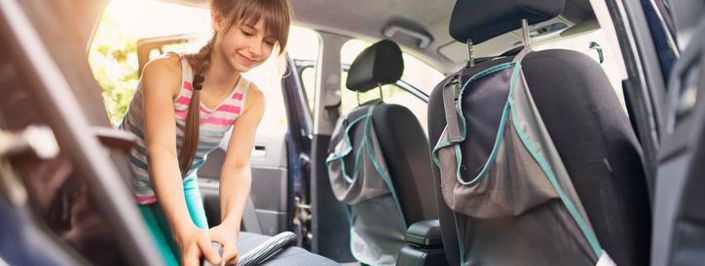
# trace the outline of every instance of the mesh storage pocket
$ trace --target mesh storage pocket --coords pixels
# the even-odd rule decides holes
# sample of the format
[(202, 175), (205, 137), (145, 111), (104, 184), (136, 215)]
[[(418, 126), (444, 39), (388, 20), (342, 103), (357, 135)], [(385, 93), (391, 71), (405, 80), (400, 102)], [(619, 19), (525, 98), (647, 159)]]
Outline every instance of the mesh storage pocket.
[(460, 86), (458, 73), (443, 87), (443, 100), (447, 124), (432, 154), (434, 162), (439, 168), (442, 197), (447, 206), (454, 211), (453, 217), (458, 235), (461, 263), (501, 265), (513, 265), (525, 263), (536, 265), (553, 265), (557, 262), (568, 262), (574, 265), (594, 265), (604, 253), (594, 233), (570, 178), (537, 110), (521, 71), (521, 59), (530, 50), (526, 49), (517, 55), (512, 62), (500, 64), (477, 73)]
[(512, 63), (506, 63), (479, 73), (465, 83), (459, 97), (458, 115), (461, 139), (451, 140), (448, 129), (443, 132), (434, 153), (434, 158), (440, 169), (442, 190), (444, 200), (449, 207), (455, 211), (476, 218), (492, 218), (519, 215), (534, 207), (558, 196), (541, 168), (523, 144), (512, 122), (512, 111), (510, 104), (513, 91), (510, 85), (517, 77), (519, 68)]
[(404, 238), (407, 226), (383, 156), (372, 120), (373, 106), (362, 106), (353, 111), (349, 116), (341, 118), (333, 133), (329, 155), (326, 161), (330, 180), (333, 193), (338, 200), (348, 205), (348, 213), (351, 229), (351, 251), (355, 258), (364, 263), (374, 265), (394, 265), (400, 249), (406, 245)]

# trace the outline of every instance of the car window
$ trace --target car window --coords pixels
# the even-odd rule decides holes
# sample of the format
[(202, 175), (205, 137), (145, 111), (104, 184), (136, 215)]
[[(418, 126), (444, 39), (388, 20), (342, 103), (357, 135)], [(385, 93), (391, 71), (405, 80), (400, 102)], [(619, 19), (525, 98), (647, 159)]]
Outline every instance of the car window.
[[(112, 2), (106, 7), (89, 50), (89, 62), (95, 78), (101, 86), (104, 100), (111, 121), (114, 125), (124, 116), (137, 84), (139, 67), (137, 55), (138, 41), (152, 40), (180, 35), (192, 36), (189, 42), (164, 46), (162, 50), (154, 49), (149, 54), (150, 59), (170, 51), (181, 53), (195, 52), (209, 39), (212, 31), (209, 11), (204, 8), (195, 7), (150, 0), (124, 0)], [(273, 57), (242, 76), (254, 82), (264, 94), (266, 99), (265, 117), (260, 126), (260, 130), (286, 130), (287, 121), (280, 80), (272, 77), (283, 75), (285, 64), (284, 57)], [(289, 39), (290, 47), (300, 47), (296, 44), (300, 32), (306, 31), (293, 26)]]
[(310, 111), (313, 113), (315, 105), (315, 100), (314, 93), (316, 73), (316, 69), (315, 65), (310, 67), (305, 67), (301, 72), (300, 79), (305, 90), (305, 93)]
[(317, 32), (307, 28), (301, 27), (292, 27), (290, 33), (290, 37), (288, 41), (288, 54), (290, 58), (296, 62), (300, 62), (307, 66), (299, 68), (300, 73), (299, 77), (303, 87), (309, 108), (313, 113), (314, 103), (314, 97), (316, 69), (316, 64), (319, 58), (320, 48), (320, 38)]
[[(404, 68), (404, 72), (401, 79), (410, 85), (422, 91), (428, 95), (431, 91), (444, 77), (440, 72), (429, 65), (407, 53), (403, 52)], [(382, 86), (382, 96), (385, 103), (396, 104), (404, 106), (407, 108), (416, 116), (425, 132), (427, 132), (427, 103), (414, 95), (395, 84)], [(341, 74), (341, 113), (346, 114), (358, 105), (358, 96), (360, 104), (380, 97), (380, 89), (373, 89), (367, 92), (362, 93), (358, 93), (348, 90), (345, 86), (345, 81), (347, 77), (347, 71), (343, 70)], [(373, 43), (357, 39), (352, 39), (345, 43), (341, 49), (341, 62), (344, 66), (349, 65), (353, 62), (356, 56)]]

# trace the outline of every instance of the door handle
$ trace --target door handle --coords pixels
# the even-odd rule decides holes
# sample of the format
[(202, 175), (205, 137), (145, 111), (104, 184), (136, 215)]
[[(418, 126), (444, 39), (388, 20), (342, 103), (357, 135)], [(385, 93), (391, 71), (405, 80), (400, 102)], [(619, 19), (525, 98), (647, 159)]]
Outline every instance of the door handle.
[(266, 151), (266, 146), (262, 145), (255, 145), (251, 155), (254, 157), (265, 157), (267, 152)]

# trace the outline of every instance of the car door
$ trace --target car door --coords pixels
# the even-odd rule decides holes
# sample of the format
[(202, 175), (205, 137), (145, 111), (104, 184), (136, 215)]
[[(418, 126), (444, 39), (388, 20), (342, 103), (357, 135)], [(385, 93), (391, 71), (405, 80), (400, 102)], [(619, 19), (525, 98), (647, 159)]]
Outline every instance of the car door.
[(652, 1), (651, 6), (665, 14), (664, 18), (672, 16), (673, 22), (666, 20), (664, 24), (651, 25), (652, 33), (656, 26), (664, 29), (678, 40), (679, 50), (675, 53), (680, 55), (672, 66), (665, 98), (660, 102), (663, 112), (660, 131), (661, 141), (659, 150), (654, 195), (654, 209), (652, 255), (652, 265), (702, 265), (705, 260), (705, 210), (702, 206), (705, 201), (705, 179), (702, 174), (705, 169), (705, 106), (703, 99), (705, 92), (705, 84), (703, 80), (705, 76), (705, 37), (705, 22), (701, 19), (705, 9), (703, 2), (693, 1)]
[(701, 177), (705, 166), (705, 130), (705, 105), (702, 100), (705, 90), (703, 61), (705, 54), (705, 24), (702, 18), (705, 13), (705, 5), (700, 1), (678, 1), (656, 0), (652, 1), (605, 1), (614, 7), (612, 17), (622, 33), (619, 45), (632, 56), (625, 56), (625, 62), (631, 65), (631, 79), (644, 81), (632, 83), (630, 93), (634, 121), (646, 154), (646, 167), (650, 174), (653, 216), (652, 233), (651, 265), (702, 265), (705, 260), (705, 211), (702, 204), (705, 200), (705, 180)]
[[(85, 59), (86, 44), (91, 32), (85, 30), (94, 26), (104, 0), (83, 6), (72, 1), (53, 2), (37, 1), (0, 1), (0, 83), (0, 91), (4, 95), (0, 100), (0, 131), (18, 133), (33, 125), (47, 125), (52, 133), (31, 136), (23, 140), (4, 134), (0, 141), (4, 145), (11, 143), (21, 149), (34, 150), (36, 155), (14, 157), (1, 151), (0, 182), (0, 207), (2, 231), (0, 235), (0, 260), (15, 265), (77, 265), (86, 264), (109, 265), (160, 265), (159, 255), (147, 233), (127, 187), (127, 174), (125, 151), (131, 147), (131, 135), (114, 131), (110, 127), (98, 89)], [(51, 156), (36, 152), (49, 149), (53, 141), (58, 145)]]

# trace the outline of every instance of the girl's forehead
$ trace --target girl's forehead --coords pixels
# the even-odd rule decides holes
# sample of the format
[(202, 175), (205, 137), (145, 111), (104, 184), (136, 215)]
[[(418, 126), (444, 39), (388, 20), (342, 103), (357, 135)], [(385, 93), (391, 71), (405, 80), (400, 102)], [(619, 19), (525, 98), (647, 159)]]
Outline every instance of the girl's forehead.
[(257, 19), (253, 17), (249, 17), (251, 18), (244, 18), (241, 20), (241, 24), (247, 26), (259, 29), (263, 29), (265, 28), (264, 21), (262, 18)]
[(257, 21), (253, 18), (245, 18), (241, 20), (241, 25), (253, 28), (257, 30), (258, 31), (265, 32), (266, 35), (269, 36), (273, 35), (270, 29), (267, 28), (264, 19), (260, 18)]

